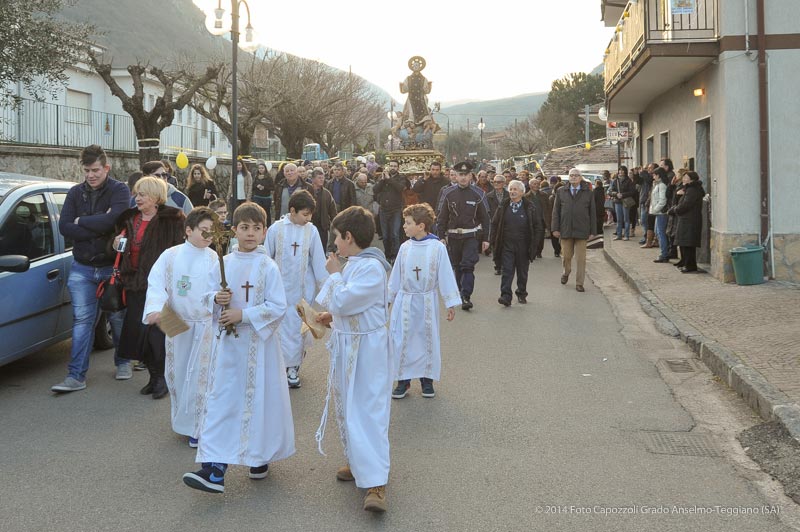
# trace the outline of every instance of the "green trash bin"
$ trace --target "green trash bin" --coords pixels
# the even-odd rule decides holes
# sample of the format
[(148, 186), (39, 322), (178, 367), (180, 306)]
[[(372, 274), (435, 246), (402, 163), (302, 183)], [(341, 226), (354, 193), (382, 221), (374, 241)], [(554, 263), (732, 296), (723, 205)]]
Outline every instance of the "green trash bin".
[(736, 281), (738, 285), (752, 285), (764, 283), (763, 266), (763, 247), (759, 245), (747, 245), (743, 247), (737, 247), (730, 250)]

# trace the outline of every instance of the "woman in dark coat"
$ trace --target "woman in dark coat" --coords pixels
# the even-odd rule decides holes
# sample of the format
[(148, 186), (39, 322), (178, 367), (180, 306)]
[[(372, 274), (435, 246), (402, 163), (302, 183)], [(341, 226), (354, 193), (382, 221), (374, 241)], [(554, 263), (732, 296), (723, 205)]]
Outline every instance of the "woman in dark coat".
[[(142, 177), (133, 188), (136, 206), (122, 213), (116, 223), (118, 236), (124, 229), (127, 241), (120, 265), (120, 272), (127, 299), (127, 309), (119, 343), (120, 358), (142, 360), (146, 363), (150, 376), (150, 382), (140, 391), (143, 395), (152, 394), (154, 399), (163, 398), (168, 392), (164, 376), (165, 356), (165, 336), (156, 326), (146, 326), (142, 324), (148, 276), (152, 267), (163, 251), (184, 241), (184, 215), (181, 210), (165, 205), (167, 197), (167, 187), (163, 180), (152, 177)], [(116, 248), (119, 242), (119, 235), (114, 242)]]
[(215, 185), (203, 166), (199, 164), (195, 164), (190, 169), (187, 181), (186, 194), (194, 207), (203, 206), (207, 206), (212, 201), (216, 200), (218, 193)]
[(275, 187), (275, 181), (270, 174), (265, 161), (258, 160), (256, 174), (253, 179), (252, 201), (259, 205), (265, 210), (267, 217), (267, 226), (272, 225), (272, 193)]
[(677, 192), (680, 198), (669, 211), (676, 216), (677, 225), (675, 235), (675, 245), (679, 247), (680, 253), (680, 261), (674, 265), (680, 267), (682, 273), (698, 272), (696, 260), (696, 249), (701, 246), (702, 224), (702, 203), (705, 192), (700, 181), (700, 176), (696, 172), (690, 171), (683, 176), (684, 189)]

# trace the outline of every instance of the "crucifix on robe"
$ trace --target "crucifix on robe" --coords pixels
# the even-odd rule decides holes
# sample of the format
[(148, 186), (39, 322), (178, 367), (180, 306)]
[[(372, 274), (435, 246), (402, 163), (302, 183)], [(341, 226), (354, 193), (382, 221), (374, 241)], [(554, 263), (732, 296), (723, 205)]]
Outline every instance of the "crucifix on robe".
[(422, 270), (418, 266), (411, 271), (414, 271), (416, 275), (416, 280), (419, 281), (419, 274)]
[(291, 243), (291, 247), (293, 247), (293, 256), (296, 256), (296, 252), (299, 246), (300, 245), (296, 242), (295, 241), (292, 245)]
[(245, 285), (242, 285), (241, 288), (244, 288), (246, 292), (246, 302), (249, 302), (249, 289), (254, 287), (254, 285), (250, 285), (249, 280), (247, 280)]
[[(223, 252), (230, 239), (234, 235), (233, 231), (226, 228), (216, 213), (214, 215), (212, 228), (210, 232), (202, 231), (203, 238), (211, 238), (216, 250), (220, 267), (220, 287), (225, 291), (228, 287), (225, 275)], [(234, 334), (235, 337), (239, 337), (234, 324), (230, 324), (224, 327), (226, 335)], [(227, 309), (226, 305), (224, 308)]]

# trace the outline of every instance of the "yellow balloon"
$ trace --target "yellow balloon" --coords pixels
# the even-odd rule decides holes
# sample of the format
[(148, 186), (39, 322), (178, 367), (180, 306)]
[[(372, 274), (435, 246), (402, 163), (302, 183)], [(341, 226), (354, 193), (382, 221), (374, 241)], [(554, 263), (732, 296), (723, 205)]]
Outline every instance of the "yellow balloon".
[(184, 169), (188, 167), (189, 165), (189, 160), (186, 154), (182, 152), (181, 152), (177, 155), (176, 160), (176, 164), (179, 169)]

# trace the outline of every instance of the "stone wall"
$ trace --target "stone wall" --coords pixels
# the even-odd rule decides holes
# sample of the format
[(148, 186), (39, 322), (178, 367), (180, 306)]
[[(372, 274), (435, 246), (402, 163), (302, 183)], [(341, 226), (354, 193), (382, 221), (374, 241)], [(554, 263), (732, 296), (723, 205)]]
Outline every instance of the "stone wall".
[(788, 281), (796, 283), (800, 283), (800, 235), (796, 234), (774, 235), (774, 246), (775, 278), (778, 280)]
[[(732, 234), (722, 233), (711, 229), (711, 274), (716, 278), (724, 282), (736, 282), (730, 252), (732, 248), (748, 245), (754, 245), (758, 243), (758, 234)], [(774, 247), (775, 279), (779, 281), (786, 281), (800, 284), (800, 235), (796, 234), (774, 235)]]
[[(0, 171), (78, 182), (84, 180), (78, 160), (81, 149), (37, 147), (33, 146), (0, 145)], [(127, 183), (127, 176), (140, 168), (138, 156), (132, 153), (118, 152), (107, 152), (111, 166), (111, 175), (116, 179)], [(230, 160), (219, 159), (217, 168), (211, 174), (219, 191), (227, 190), (230, 179), (231, 167)], [(185, 184), (188, 168), (184, 170), (177, 170), (177, 177), (180, 185)], [(206, 160), (190, 158), (190, 165), (197, 163), (203, 164)], [(170, 164), (176, 169), (173, 159)]]

